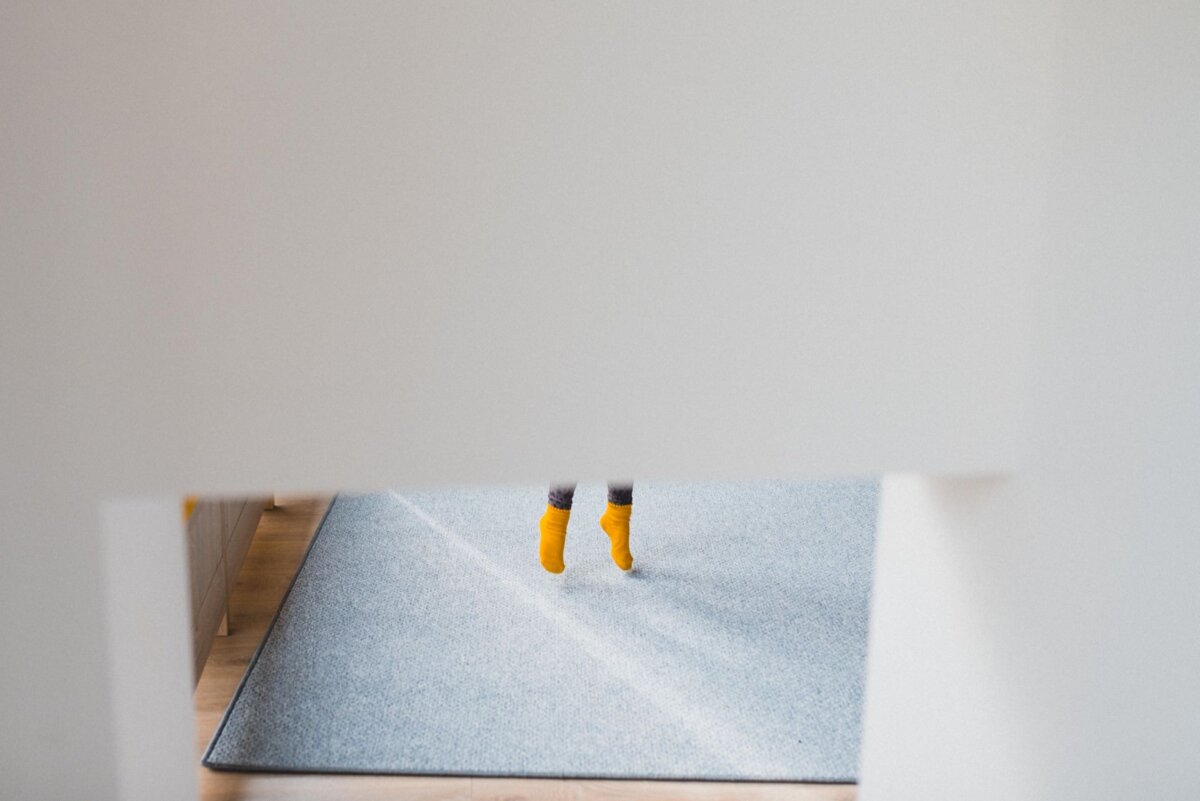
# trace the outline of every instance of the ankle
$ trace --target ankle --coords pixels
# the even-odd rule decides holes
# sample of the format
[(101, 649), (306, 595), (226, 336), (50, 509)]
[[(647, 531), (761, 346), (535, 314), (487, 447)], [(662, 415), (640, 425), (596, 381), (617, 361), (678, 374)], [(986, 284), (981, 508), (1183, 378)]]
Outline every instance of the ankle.
[(628, 522), (631, 517), (632, 505), (619, 505), (609, 502), (605, 511), (603, 517), (613, 522)]
[(541, 519), (541, 523), (543, 527), (558, 529), (565, 529), (569, 522), (571, 509), (564, 509), (548, 504), (546, 510)]

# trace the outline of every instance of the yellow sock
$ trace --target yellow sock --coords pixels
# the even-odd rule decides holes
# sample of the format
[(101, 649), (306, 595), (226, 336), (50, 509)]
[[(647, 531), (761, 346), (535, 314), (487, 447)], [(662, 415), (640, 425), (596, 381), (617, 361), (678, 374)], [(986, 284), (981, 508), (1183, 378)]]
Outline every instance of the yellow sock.
[(547, 571), (554, 573), (561, 573), (564, 569), (563, 554), (570, 510), (558, 508), (548, 504), (546, 511), (540, 521), (540, 537), (539, 558), (542, 565)]
[(623, 570), (628, 570), (632, 567), (633, 559), (629, 549), (630, 520), (632, 505), (616, 505), (610, 502), (605, 512), (600, 519), (599, 523), (611, 540), (611, 555), (615, 564)]

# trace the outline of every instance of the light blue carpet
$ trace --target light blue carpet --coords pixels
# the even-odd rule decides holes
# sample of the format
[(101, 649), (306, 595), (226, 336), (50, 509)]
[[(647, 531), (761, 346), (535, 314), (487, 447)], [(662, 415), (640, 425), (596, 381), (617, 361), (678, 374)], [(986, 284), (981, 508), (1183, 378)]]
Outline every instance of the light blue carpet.
[(853, 781), (857, 776), (870, 583), (878, 485), (873, 481), (640, 484), (635, 487), (631, 545), (636, 569), (627, 575), (612, 565), (597, 519), (604, 506), (604, 486), (581, 484), (576, 494), (562, 575), (546, 574), (537, 562), (537, 521), (545, 507), (545, 487), (446, 489), (338, 496), (316, 536), (305, 561), (204, 758), (208, 767), (274, 771), (830, 781)]

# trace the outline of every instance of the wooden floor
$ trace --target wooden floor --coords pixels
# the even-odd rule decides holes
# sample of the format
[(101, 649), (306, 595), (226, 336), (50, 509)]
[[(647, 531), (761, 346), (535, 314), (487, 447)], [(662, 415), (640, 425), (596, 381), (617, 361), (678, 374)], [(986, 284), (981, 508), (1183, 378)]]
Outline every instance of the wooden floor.
[[(583, 800), (588, 799), (724, 799), (814, 801), (851, 801), (857, 796), (854, 785), (757, 784), (745, 783), (556, 780), (552, 779), (481, 779), (465, 777), (315, 776), (218, 772), (199, 766), (199, 784), (202, 801), (298, 800), (419, 799), (426, 801), (485, 799)], [(231, 598), (228, 636), (216, 638), (195, 694), (197, 759), (202, 754), (298, 566), (308, 542), (329, 503), (329, 497), (315, 498), (280, 498), (276, 509), (265, 511)]]

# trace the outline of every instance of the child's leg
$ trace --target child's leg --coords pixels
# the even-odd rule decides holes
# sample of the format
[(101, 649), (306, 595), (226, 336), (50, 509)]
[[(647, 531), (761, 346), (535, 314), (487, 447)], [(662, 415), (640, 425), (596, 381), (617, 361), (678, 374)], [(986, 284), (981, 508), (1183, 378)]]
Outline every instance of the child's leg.
[(550, 505), (556, 508), (570, 511), (572, 507), (574, 492), (575, 494), (576, 484), (565, 484), (563, 485), (553, 485), (550, 487), (548, 500)]
[(614, 563), (623, 570), (628, 570), (632, 567), (633, 559), (629, 549), (629, 533), (632, 504), (632, 485), (609, 483), (608, 490), (608, 504), (606, 510), (600, 519), (600, 525), (609, 537), (611, 542), (611, 553)]
[(608, 502), (615, 505), (628, 506), (632, 504), (632, 496), (633, 488), (632, 484), (619, 484), (610, 482), (608, 485)]
[(575, 488), (575, 484), (550, 486), (547, 509), (540, 520), (540, 533), (539, 560), (546, 570), (553, 573), (561, 573), (565, 568), (563, 556), (567, 526)]

